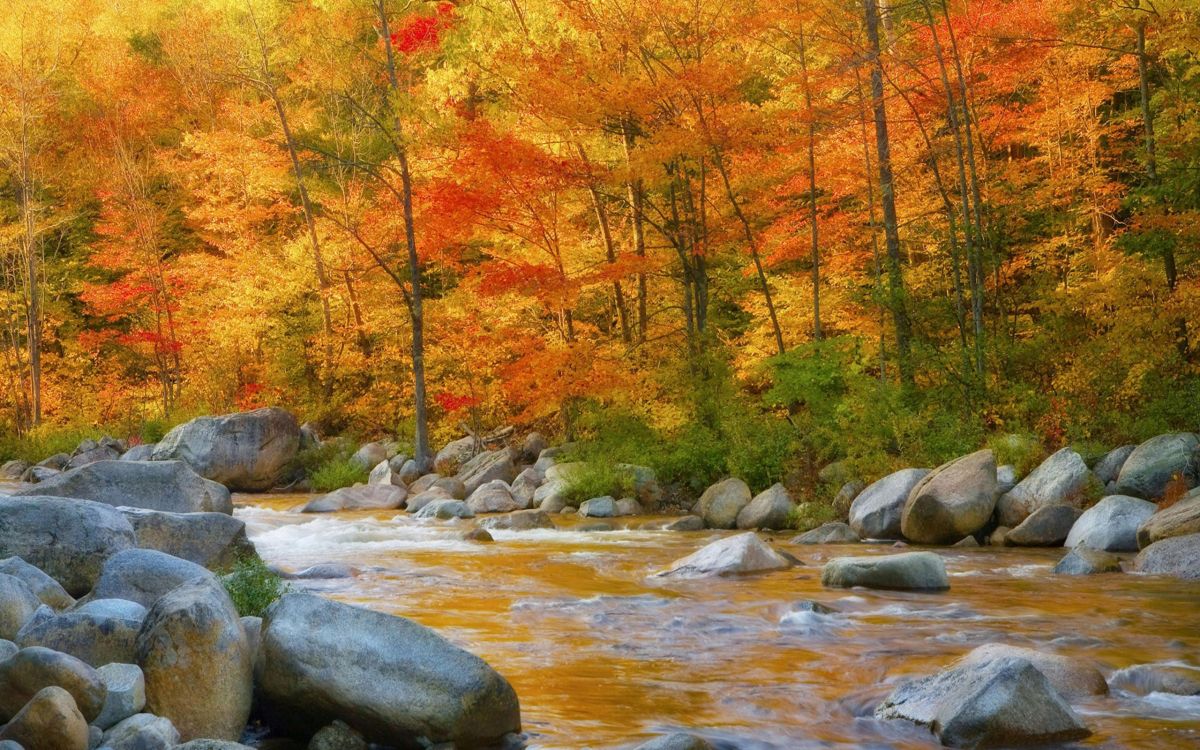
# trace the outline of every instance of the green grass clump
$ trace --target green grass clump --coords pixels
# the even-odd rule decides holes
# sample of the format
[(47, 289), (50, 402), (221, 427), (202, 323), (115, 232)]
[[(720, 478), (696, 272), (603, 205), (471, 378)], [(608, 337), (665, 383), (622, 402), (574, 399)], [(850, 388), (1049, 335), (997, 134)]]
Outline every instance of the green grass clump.
[(596, 461), (583, 461), (569, 464), (564, 476), (565, 491), (564, 498), (569, 505), (577, 506), (592, 498), (607, 496), (618, 498), (632, 496), (634, 487), (634, 478), (631, 472), (621, 470), (609, 463)]
[(993, 451), (997, 466), (1013, 465), (1019, 478), (1026, 476), (1045, 459), (1046, 453), (1039, 441), (1031, 435), (1009, 434), (995, 436), (988, 440), (987, 447)]
[(249, 616), (262, 617), (270, 606), (291, 588), (279, 576), (270, 570), (262, 559), (256, 555), (241, 559), (234, 566), (231, 571), (222, 576), (222, 582), (240, 616)]
[(359, 464), (349, 459), (339, 457), (318, 466), (309, 476), (311, 488), (316, 492), (328, 492), (360, 483), (364, 483), (368, 480), (369, 472)]
[(94, 428), (64, 427), (50, 427), (46, 426), (33, 431), (19, 437), (14, 435), (0, 435), (0, 462), (15, 459), (24, 460), (32, 464), (59, 453), (71, 454), (84, 439), (98, 439), (102, 433)]
[(787, 521), (790, 528), (803, 532), (816, 528), (834, 519), (834, 511), (831, 505), (812, 502), (806, 502), (796, 505), (789, 512)]

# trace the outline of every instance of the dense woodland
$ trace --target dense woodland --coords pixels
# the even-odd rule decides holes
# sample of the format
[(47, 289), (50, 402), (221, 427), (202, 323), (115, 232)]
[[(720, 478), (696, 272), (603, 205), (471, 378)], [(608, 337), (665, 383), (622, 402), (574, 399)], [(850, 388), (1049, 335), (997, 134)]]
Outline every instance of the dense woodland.
[(939, 461), (1009, 432), (1033, 435), (1041, 446), (1110, 446), (1200, 422), (1200, 1), (1192, 0), (809, 0), (805, 2), (574, 0), (143, 0), (10, 0), (0, 19), (0, 425), (12, 446), (68, 430), (99, 430), (149, 441), (188, 416), (279, 403), (334, 433), (399, 436), (424, 452), (451, 437), (511, 424), (584, 444), (698, 487), (727, 472), (761, 485), (846, 457), (865, 470)]

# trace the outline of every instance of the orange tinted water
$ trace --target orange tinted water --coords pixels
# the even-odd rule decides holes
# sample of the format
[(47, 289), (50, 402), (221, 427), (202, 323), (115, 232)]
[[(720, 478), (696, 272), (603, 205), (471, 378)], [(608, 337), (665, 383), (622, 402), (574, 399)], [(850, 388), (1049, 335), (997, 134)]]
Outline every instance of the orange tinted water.
[[(690, 729), (740, 748), (924, 748), (937, 746), (925, 730), (871, 720), (870, 712), (900, 678), (934, 672), (981, 643), (1000, 641), (1094, 660), (1105, 673), (1137, 663), (1177, 661), (1200, 666), (1200, 583), (1122, 574), (1066, 578), (1049, 572), (1063, 550), (940, 549), (951, 577), (951, 591), (938, 594), (823, 589), (819, 567), (830, 557), (893, 552), (875, 545), (801, 547), (774, 540), (806, 564), (788, 571), (733, 579), (664, 580), (652, 574), (726, 532), (679, 533), (636, 529), (650, 519), (617, 519), (613, 525), (635, 527), (607, 532), (575, 532), (578, 523), (556, 516), (557, 531), (495, 532), (492, 545), (457, 540), (471, 522), (417, 521), (400, 512), (357, 512), (315, 517), (290, 512), (304, 496), (244, 496), (238, 511), (265, 560), (292, 571), (320, 562), (345, 562), (362, 569), (355, 579), (300, 583), (336, 599), (415, 619), (486, 659), (515, 685), (531, 748), (618, 748), (672, 729)], [(1116, 695), (1075, 704), (1095, 735), (1079, 747), (1130, 748), (1200, 747), (1200, 697)], [(816, 600), (840, 611), (831, 616), (787, 615), (793, 602)]]

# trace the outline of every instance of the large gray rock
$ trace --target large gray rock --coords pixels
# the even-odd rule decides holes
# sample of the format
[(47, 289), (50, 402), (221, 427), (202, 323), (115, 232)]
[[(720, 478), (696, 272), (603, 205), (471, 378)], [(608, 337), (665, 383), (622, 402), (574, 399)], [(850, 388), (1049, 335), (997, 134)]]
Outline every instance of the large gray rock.
[(116, 724), (103, 734), (100, 750), (172, 750), (180, 742), (180, 734), (169, 719), (148, 713), (141, 713), (132, 716)]
[(791, 561), (769, 546), (753, 532), (745, 532), (710, 543), (689, 556), (674, 561), (668, 569), (658, 574), (662, 576), (690, 578), (749, 574), (787, 569), (792, 565)]
[(382, 442), (369, 442), (361, 446), (351, 457), (350, 461), (359, 467), (364, 470), (370, 470), (382, 463), (386, 464), (388, 460), (388, 453), (387, 446)]
[(511, 512), (525, 507), (515, 499), (508, 485), (503, 480), (493, 480), (480, 486), (471, 494), (466, 502), (469, 508), (475, 513), (490, 513)]
[(498, 480), (508, 484), (515, 480), (516, 470), (511, 455), (506, 449), (481, 453), (474, 457), (461, 466), (456, 476), (463, 484), (466, 498), (485, 484)]
[(390, 461), (385, 460), (379, 462), (370, 472), (368, 478), (368, 484), (375, 485), (392, 485), (402, 487), (406, 487), (406, 485), (392, 468)]
[(88, 592), (99, 575), (103, 563), (112, 555), (136, 545), (134, 530), (121, 512), (108, 505), (88, 501), (54, 497), (25, 496), (21, 497), (0, 497), (0, 557), (17, 556), (51, 576), (71, 595), (79, 596)]
[(1006, 657), (1013, 657), (1025, 659), (1044, 675), (1054, 689), (1066, 698), (1078, 698), (1097, 695), (1108, 695), (1109, 689), (1106, 680), (1095, 664), (1086, 659), (1069, 657), (1057, 654), (1042, 652), (1027, 648), (997, 643), (990, 643), (978, 647), (966, 655), (957, 664), (961, 666), (979, 665)]
[(135, 549), (121, 552), (110, 558), (105, 564), (91, 595), (94, 599), (125, 599), (149, 608), (162, 595), (183, 584), (197, 580), (215, 581), (214, 575), (202, 566), (155, 550)]
[(468, 436), (451, 442), (438, 451), (434, 459), (434, 469), (443, 476), (450, 476), (456, 474), (462, 466), (472, 459), (477, 453), (477, 444), (473, 437)]
[(1200, 489), (1194, 489), (1173, 505), (1156, 512), (1137, 529), (1137, 543), (1141, 549), (1155, 542), (1172, 537), (1200, 533)]
[(890, 555), (834, 558), (825, 565), (822, 571), (821, 582), (823, 586), (838, 588), (864, 587), (878, 589), (905, 590), (944, 590), (950, 587), (944, 563), (941, 557), (931, 552), (909, 552)]
[(74, 657), (44, 648), (34, 647), (21, 649), (18, 653), (0, 664), (0, 722), (10, 720), (40, 691), (49, 686), (61, 687), (68, 692), (86, 720), (92, 721), (100, 714), (106, 695), (106, 686), (96, 670)]
[(283, 409), (267, 408), (248, 412), (194, 419), (171, 430), (157, 445), (153, 454), (154, 460), (183, 460), (203, 477), (218, 482), (235, 491), (264, 491), (285, 481), (288, 468), (298, 452), (300, 441), (300, 430), (295, 418)]
[(1064, 543), (1066, 547), (1084, 546), (1109, 552), (1138, 550), (1137, 529), (1156, 512), (1156, 507), (1153, 503), (1136, 498), (1120, 495), (1113, 495), (1104, 498), (1098, 503), (1084, 512), (1074, 524)]
[(615, 467), (619, 472), (623, 472), (631, 479), (633, 494), (640, 504), (646, 508), (652, 509), (656, 508), (662, 499), (663, 492), (653, 469), (646, 466), (632, 464), (618, 463)]
[(738, 515), (751, 501), (751, 491), (743, 480), (736, 478), (727, 478), (709, 487), (702, 495), (695, 509), (696, 514), (702, 516), (709, 528), (724, 529), (732, 529), (736, 527)]
[(415, 518), (448, 520), (454, 518), (473, 518), (474, 514), (465, 502), (458, 500), (437, 500), (424, 506), (415, 514)]
[(158, 551), (195, 563), (211, 570), (231, 568), (238, 560), (255, 555), (255, 549), (246, 534), (244, 521), (222, 513), (176, 513), (129, 508), (121, 508), (134, 530), (138, 547)]
[(1125, 445), (1114, 449), (1103, 456), (1093, 467), (1093, 473), (1102, 486), (1107, 486), (1109, 482), (1116, 481), (1124, 464), (1132, 452), (1136, 449), (1137, 445)]
[(1121, 572), (1120, 560), (1114, 554), (1081, 546), (1072, 549), (1057, 563), (1052, 572), (1056, 574), (1067, 575), (1089, 575), (1103, 573), (1117, 573)]
[(547, 481), (535, 490), (533, 497), (533, 506), (549, 513), (558, 513), (568, 506), (567, 499), (568, 487), (562, 481)]
[(264, 620), (258, 682), (267, 715), (276, 726), (310, 732), (340, 717), (374, 742), (410, 746), (422, 738), (430, 744), (449, 742), (464, 748), (484, 746), (520, 729), (520, 713), (517, 695), (507, 681), (479, 658), (451, 644), (430, 629), (406, 619), (343, 604), (307, 594), (287, 594), (271, 608)]
[(1000, 525), (1016, 528), (1035, 511), (1053, 505), (1070, 505), (1078, 507), (1083, 503), (1087, 491), (1094, 479), (1082, 457), (1075, 451), (1069, 448), (1063, 448), (1050, 456), (1008, 492), (1000, 497), (996, 506), (997, 519)]
[(702, 738), (688, 733), (680, 732), (661, 736), (637, 746), (634, 750), (714, 750), (714, 746)]
[(40, 600), (23, 580), (0, 572), (0, 639), (15, 640), (17, 633), (27, 623), (42, 604)]
[(140, 668), (133, 664), (111, 663), (98, 668), (97, 673), (106, 686), (106, 695), (100, 715), (91, 723), (105, 731), (118, 723), (140, 712), (145, 707), (145, 685), (143, 673)]
[(140, 614), (89, 611), (83, 609), (55, 614), (47, 606), (38, 611), (17, 635), (16, 642), (23, 647), (41, 646), (73, 656), (94, 667), (115, 662), (131, 662), (135, 657), (135, 642), (145, 616)]
[(849, 525), (862, 539), (902, 539), (901, 520), (905, 504), (914, 487), (931, 472), (927, 469), (910, 468), (897, 471), (878, 480), (864, 489), (852, 502), (849, 513)]
[(521, 531), (537, 529), (554, 529), (555, 525), (547, 512), (539, 509), (519, 511), (502, 516), (495, 516), (486, 518), (479, 522), (480, 528), (492, 530), (500, 530)]
[(434, 503), (454, 500), (451, 494), (441, 487), (436, 486), (421, 492), (409, 495), (405, 505), (406, 509), (411, 513), (418, 513), (427, 506)]
[(1040, 507), (1022, 521), (1019, 525), (1007, 532), (1004, 541), (1007, 546), (1057, 546), (1062, 544), (1083, 512), (1079, 508), (1069, 505), (1049, 505)]
[(121, 456), (121, 451), (112, 445), (95, 445), (82, 450), (77, 450), (65, 467), (68, 470), (79, 468), (99, 461), (118, 460)]
[(796, 537), (791, 540), (792, 544), (807, 545), (830, 544), (851, 544), (860, 542), (860, 538), (846, 523), (834, 521), (823, 524)]
[(216, 581), (206, 580), (185, 584), (160, 597), (149, 611), (137, 640), (137, 663), (144, 672), (148, 711), (171, 720), (183, 741), (199, 738), (236, 740), (240, 738), (250, 713), (253, 690), (252, 649), (236, 610), (223, 588)]
[(232, 503), (229, 491), (222, 485), (199, 476), (185, 463), (177, 461), (131, 461), (105, 460), (62, 473), (41, 483), (37, 487), (17, 492), (15, 496), (44, 495), (90, 500), (117, 507), (121, 506), (182, 513), (207, 512), (232, 513)]
[(740, 529), (759, 529), (778, 530), (788, 528), (789, 514), (795, 506), (790, 494), (782, 484), (777, 483), (752, 499), (736, 516), (736, 526)]
[(616, 500), (610, 496), (604, 496), (590, 499), (581, 504), (579, 508), (579, 515), (583, 517), (604, 518), (610, 518), (616, 516)]
[(408, 489), (410, 496), (420, 494), (430, 490), (441, 490), (454, 499), (465, 499), (467, 495), (465, 487), (461, 481), (454, 477), (445, 477), (435, 474), (428, 474), (421, 477), (410, 485)]
[(19, 481), (23, 474), (30, 468), (30, 464), (26, 461), (19, 459), (14, 459), (4, 462), (0, 467), (0, 481)]
[(1157, 500), (1163, 496), (1169, 483), (1178, 478), (1188, 489), (1200, 485), (1200, 440), (1194, 433), (1172, 433), (1154, 437), (1138, 446), (1128, 457), (1122, 466), (1116, 482), (1116, 493), (1152, 500)]
[(39, 569), (29, 564), (19, 557), (13, 556), (0, 561), (0, 574), (10, 575), (23, 581), (38, 598), (43, 603), (55, 609), (63, 609), (71, 606), (76, 602), (62, 587), (59, 583)]
[(898, 687), (875, 711), (876, 718), (907, 720), (930, 729), (944, 746), (970, 748), (1069, 742), (1087, 737), (1090, 732), (1040, 671), (1026, 659), (1008, 657), (977, 664), (960, 665), (932, 676), (907, 682)]
[(0, 745), (7, 741), (14, 742), (24, 750), (88, 750), (89, 742), (88, 725), (68, 692), (57, 686), (48, 686), (37, 693), (8, 724), (0, 729)]
[(510, 486), (510, 494), (521, 509), (527, 509), (534, 506), (534, 500), (535, 494), (544, 481), (544, 475), (533, 467), (527, 467), (518, 474)]
[(1147, 695), (1151, 693), (1162, 693), (1187, 696), (1200, 696), (1200, 668), (1170, 664), (1142, 664), (1119, 670), (1112, 675), (1110, 682), (1112, 688), (1140, 695)]
[(1142, 573), (1170, 575), (1179, 578), (1191, 580), (1200, 580), (1200, 533), (1164, 539), (1154, 543), (1141, 550), (1134, 561), (1133, 570)]
[(152, 460), (153, 453), (157, 445), (156, 443), (146, 443), (133, 446), (127, 451), (121, 455), (120, 460), (129, 461), (145, 461)]
[(663, 530), (670, 531), (678, 531), (682, 532), (701, 531), (705, 529), (705, 524), (703, 519), (698, 516), (692, 515), (688, 515), (667, 523), (662, 526)]
[(390, 484), (372, 484), (341, 488), (308, 502), (300, 511), (306, 513), (318, 513), (348, 510), (389, 510), (401, 508), (407, 499), (407, 490), (403, 487)]
[(914, 486), (903, 509), (901, 527), (904, 537), (922, 544), (951, 544), (982, 529), (990, 520), (995, 506), (997, 491), (996, 464), (991, 450), (982, 450), (950, 462), (934, 470)]

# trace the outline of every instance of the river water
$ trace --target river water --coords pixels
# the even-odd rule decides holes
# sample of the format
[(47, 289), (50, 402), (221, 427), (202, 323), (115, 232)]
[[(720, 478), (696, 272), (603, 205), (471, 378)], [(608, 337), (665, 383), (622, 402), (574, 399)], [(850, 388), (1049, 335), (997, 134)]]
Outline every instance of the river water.
[[(1003, 642), (1094, 660), (1105, 674), (1133, 664), (1167, 662), (1200, 665), (1200, 583), (1121, 574), (1064, 578), (1049, 572), (1063, 550), (940, 548), (951, 578), (951, 591), (938, 593), (827, 590), (820, 585), (821, 564), (833, 556), (894, 553), (885, 545), (801, 547), (774, 541), (805, 564), (787, 571), (733, 579), (665, 580), (652, 575), (726, 532), (680, 533), (639, 529), (650, 518), (616, 519), (614, 532), (580, 532), (573, 521), (557, 516), (558, 530), (494, 531), (491, 545), (458, 540), (470, 522), (418, 521), (401, 512), (353, 512), (315, 516), (292, 512), (307, 496), (236, 496), (251, 538), (266, 561), (292, 571), (323, 562), (347, 563), (361, 570), (355, 579), (293, 582), (342, 601), (414, 619), (487, 660), (513, 684), (520, 698), (525, 733), (532, 748), (621, 748), (670, 730), (687, 729), (737, 748), (926, 748), (938, 746), (924, 729), (872, 720), (872, 710), (901, 678), (935, 672), (979, 644)], [(1074, 704), (1095, 735), (1072, 748), (1200, 748), (1200, 697), (1114, 695)], [(839, 610), (831, 616), (792, 611), (796, 602), (817, 601)]]

